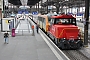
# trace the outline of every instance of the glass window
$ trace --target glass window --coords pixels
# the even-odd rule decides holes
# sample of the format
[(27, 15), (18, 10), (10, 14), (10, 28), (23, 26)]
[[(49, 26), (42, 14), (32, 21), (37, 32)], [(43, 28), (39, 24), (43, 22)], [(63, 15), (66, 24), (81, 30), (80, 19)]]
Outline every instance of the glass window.
[(59, 23), (64, 24), (69, 24), (76, 25), (76, 23), (75, 19), (54, 19), (53, 22), (54, 20), (54, 24), (61, 24)]

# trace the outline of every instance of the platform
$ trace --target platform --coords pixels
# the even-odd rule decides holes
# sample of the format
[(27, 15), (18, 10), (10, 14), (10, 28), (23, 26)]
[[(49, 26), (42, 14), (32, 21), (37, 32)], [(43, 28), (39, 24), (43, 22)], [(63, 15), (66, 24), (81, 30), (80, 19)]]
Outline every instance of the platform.
[[(50, 43), (45, 41), (45, 39), (41, 36), (42, 34), (41, 33), (37, 34), (36, 31), (37, 30), (33, 30), (35, 31), (35, 36), (27, 35), (21, 35), (14, 37), (9, 36), (9, 44), (4, 44), (4, 41), (3, 34), (4, 33), (0, 32), (0, 60), (66, 60), (64, 59), (63, 58), (60, 53), (56, 52), (58, 51), (52, 47), (49, 46)], [(89, 46), (87, 48), (85, 47), (82, 49), (80, 49), (81, 52), (89, 58), (90, 58), (90, 43)], [(23, 24), (26, 26), (29, 26), (27, 25)]]
[(0, 42), (0, 60), (31, 60), (29, 59), (34, 60), (58, 60), (56, 57), (50, 49), (43, 39), (39, 34), (35, 34), (35, 36), (23, 36), (9, 37), (9, 44), (4, 44), (3, 34), (1, 32), (0, 35), (0, 39), (1, 37)]
[(56, 50), (55, 49), (51, 50), (50, 46), (48, 46), (44, 39), (43, 39), (41, 35), (36, 33), (36, 29), (35, 32), (35, 36), (27, 35), (17, 35), (14, 37), (9, 36), (9, 44), (4, 44), (3, 32), (2, 34), (0, 31), (0, 39), (1, 37), (0, 42), (0, 60), (66, 60), (62, 58), (60, 54), (60, 53), (55, 52)]

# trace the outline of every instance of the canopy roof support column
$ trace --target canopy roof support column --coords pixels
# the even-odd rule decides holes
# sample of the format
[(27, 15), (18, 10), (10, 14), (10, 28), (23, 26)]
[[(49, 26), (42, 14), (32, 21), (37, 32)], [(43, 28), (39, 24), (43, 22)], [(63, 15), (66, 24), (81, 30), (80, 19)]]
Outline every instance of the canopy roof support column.
[(47, 1), (47, 15), (48, 13), (48, 0)]
[(39, 1), (38, 3), (38, 14), (39, 12)]
[(84, 46), (88, 46), (88, 29), (89, 17), (89, 0), (85, 0), (85, 18), (84, 31)]

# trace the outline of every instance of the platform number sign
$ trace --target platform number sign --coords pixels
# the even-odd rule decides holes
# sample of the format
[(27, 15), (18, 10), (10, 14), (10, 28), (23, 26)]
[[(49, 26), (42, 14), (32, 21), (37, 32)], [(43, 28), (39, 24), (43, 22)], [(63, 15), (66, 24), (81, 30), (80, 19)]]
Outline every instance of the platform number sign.
[(12, 22), (10, 21), (12, 20), (8, 20), (8, 23)]
[(7, 23), (8, 23), (8, 20), (4, 21)]
[(12, 21), (10, 20), (6, 20), (6, 23), (10, 23)]
[(33, 15), (37, 15), (39, 13), (35, 11), (36, 12), (32, 12)]

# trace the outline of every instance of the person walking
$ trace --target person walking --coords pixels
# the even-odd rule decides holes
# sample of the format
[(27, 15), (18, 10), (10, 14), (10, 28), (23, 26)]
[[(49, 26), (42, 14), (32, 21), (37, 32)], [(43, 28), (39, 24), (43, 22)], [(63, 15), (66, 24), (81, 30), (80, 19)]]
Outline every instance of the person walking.
[(36, 23), (36, 30), (38, 34), (39, 27), (38, 23), (37, 25)]
[(9, 35), (7, 31), (4, 33), (4, 34), (5, 43), (9, 44), (8, 43), (9, 38), (8, 40), (9, 36)]

